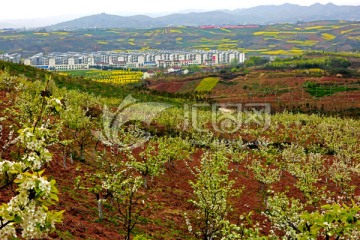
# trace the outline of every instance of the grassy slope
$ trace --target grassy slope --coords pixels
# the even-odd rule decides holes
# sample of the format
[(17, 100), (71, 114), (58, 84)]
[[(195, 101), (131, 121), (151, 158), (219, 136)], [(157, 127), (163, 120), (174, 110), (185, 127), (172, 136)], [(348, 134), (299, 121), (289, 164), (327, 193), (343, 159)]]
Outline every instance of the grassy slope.
[(201, 91), (199, 92), (206, 91), (210, 91), (214, 88), (215, 88), (219, 81), (219, 78), (214, 77), (210, 77), (208, 78), (204, 78), (196, 88), (195, 91)]
[(147, 94), (147, 90), (141, 87), (142, 83), (141, 82), (132, 84), (125, 85), (101, 83), (96, 81), (92, 81), (88, 79), (60, 75), (28, 66), (16, 64), (0, 61), (0, 70), (6, 70), (12, 75), (23, 75), (28, 78), (34, 80), (36, 79), (43, 80), (50, 76), (54, 79), (58, 87), (70, 90), (76, 90), (80, 92), (83, 92), (97, 96), (106, 100), (108, 104), (118, 105), (121, 101), (123, 99), (130, 94), (135, 98), (143, 102), (162, 102), (164, 101), (176, 105), (182, 104), (183, 100), (179, 99), (173, 99), (160, 96), (152, 95)]

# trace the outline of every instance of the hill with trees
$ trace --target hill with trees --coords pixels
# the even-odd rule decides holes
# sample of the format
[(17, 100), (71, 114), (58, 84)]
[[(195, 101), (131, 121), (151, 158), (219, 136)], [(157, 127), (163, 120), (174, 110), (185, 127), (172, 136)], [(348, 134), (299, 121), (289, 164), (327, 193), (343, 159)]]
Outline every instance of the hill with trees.
[(294, 4), (285, 4), (277, 6), (271, 5), (260, 6), (247, 9), (227, 10), (220, 10), (208, 12), (179, 13), (155, 18), (140, 15), (127, 17), (104, 14), (106, 13), (84, 17), (46, 27), (47, 30), (71, 30), (89, 28), (140, 28), (178, 26), (220, 25), (225, 25), (230, 24), (234, 25), (245, 24), (263, 24), (286, 23), (295, 23), (299, 21), (306, 21), (304, 22), (323, 20), (342, 20), (355, 21), (360, 20), (360, 6), (339, 6), (329, 3), (325, 5), (319, 3), (309, 6), (302, 6)]

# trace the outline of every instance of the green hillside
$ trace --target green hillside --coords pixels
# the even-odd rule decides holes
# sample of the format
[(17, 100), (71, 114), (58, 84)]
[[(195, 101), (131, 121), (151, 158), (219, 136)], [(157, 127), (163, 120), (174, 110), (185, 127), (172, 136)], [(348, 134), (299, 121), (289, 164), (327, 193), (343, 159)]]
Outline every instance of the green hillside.
[(320, 21), (316, 22), (293, 24), (280, 24), (261, 26), (257, 28), (246, 28), (234, 29), (216, 28), (204, 29), (196, 27), (174, 27), (143, 29), (93, 29), (73, 31), (41, 32), (21, 31), (12, 32), (6, 31), (0, 32), (0, 52), (23, 52), (26, 56), (40, 52), (92, 51), (109, 50), (120, 51), (157, 49), (176, 50), (187, 49), (217, 49), (221, 50), (236, 49), (244, 51), (250, 54), (287, 55), (299, 54), (306, 50), (347, 51), (357, 51), (360, 47), (360, 23), (343, 21)]

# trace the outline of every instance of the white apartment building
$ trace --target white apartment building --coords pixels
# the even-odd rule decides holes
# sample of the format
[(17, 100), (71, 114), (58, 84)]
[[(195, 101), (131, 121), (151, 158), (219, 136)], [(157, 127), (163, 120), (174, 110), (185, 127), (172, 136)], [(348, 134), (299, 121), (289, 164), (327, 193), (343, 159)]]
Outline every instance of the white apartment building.
[(109, 66), (129, 68), (157, 68), (180, 67), (192, 65), (212, 65), (227, 64), (231, 62), (235, 59), (240, 63), (245, 62), (245, 54), (241, 52), (232, 50), (226, 51), (221, 51), (217, 50), (207, 51), (193, 50), (195, 51), (149, 51), (143, 52), (139, 51), (127, 52), (105, 52), (83, 53), (70, 52), (66, 53), (51, 53), (46, 56), (42, 53), (39, 53), (29, 58), (24, 60), (24, 64), (36, 66), (43, 68), (58, 70), (69, 70), (88, 69), (93, 66)]

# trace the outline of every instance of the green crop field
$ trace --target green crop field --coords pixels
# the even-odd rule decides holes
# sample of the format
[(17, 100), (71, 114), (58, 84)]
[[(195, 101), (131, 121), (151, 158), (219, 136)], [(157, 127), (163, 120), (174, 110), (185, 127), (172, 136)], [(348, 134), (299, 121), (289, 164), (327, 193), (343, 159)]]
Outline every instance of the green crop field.
[(305, 82), (304, 87), (308, 93), (315, 97), (320, 98), (320, 97), (329, 96), (339, 92), (355, 91), (360, 89), (357, 85), (350, 87), (346, 85), (336, 84), (329, 85), (310, 82)]
[(215, 88), (218, 82), (219, 82), (219, 78), (217, 77), (207, 77), (209, 78), (204, 78), (197, 87), (195, 91), (202, 92), (210, 91), (214, 88)]

